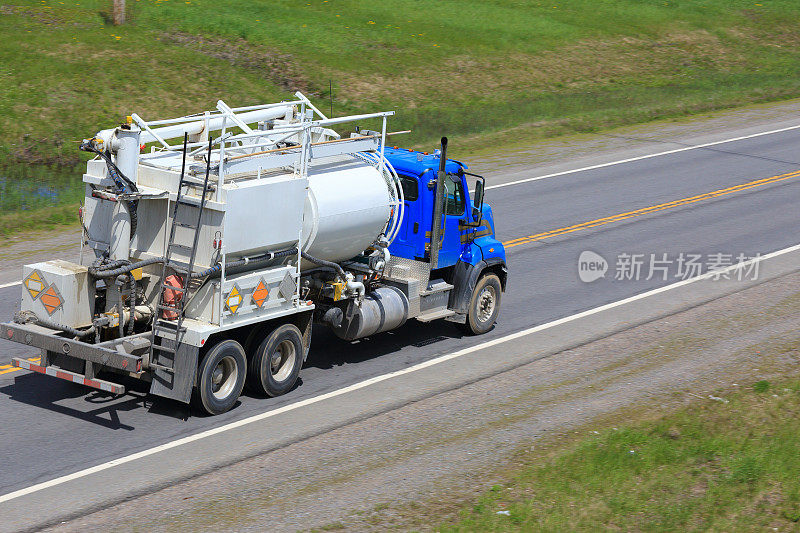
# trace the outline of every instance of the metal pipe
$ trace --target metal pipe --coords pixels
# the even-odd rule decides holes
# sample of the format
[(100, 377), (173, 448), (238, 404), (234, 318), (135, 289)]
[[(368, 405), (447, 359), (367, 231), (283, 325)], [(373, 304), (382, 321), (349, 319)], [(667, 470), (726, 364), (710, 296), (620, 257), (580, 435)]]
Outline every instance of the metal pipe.
[[(213, 131), (220, 129), (223, 125), (227, 117), (226, 115), (217, 115), (204, 120), (200, 120), (154, 128), (150, 131), (141, 131), (139, 142), (143, 144), (155, 141), (159, 138), (165, 140), (184, 136), (185, 134), (196, 135), (206, 130)], [(246, 124), (283, 117), (289, 117), (294, 112), (291, 104), (283, 107), (260, 109), (239, 114), (237, 118)], [(112, 137), (117, 128), (99, 131), (96, 136), (104, 139)]]
[(435, 198), (432, 228), (430, 242), (430, 267), (432, 270), (437, 268), (438, 263), (439, 247), (441, 237), (440, 233), (442, 220), (442, 216), (444, 209), (444, 184), (446, 176), (446, 166), (447, 137), (441, 137), (441, 148), (439, 168), (437, 174)]

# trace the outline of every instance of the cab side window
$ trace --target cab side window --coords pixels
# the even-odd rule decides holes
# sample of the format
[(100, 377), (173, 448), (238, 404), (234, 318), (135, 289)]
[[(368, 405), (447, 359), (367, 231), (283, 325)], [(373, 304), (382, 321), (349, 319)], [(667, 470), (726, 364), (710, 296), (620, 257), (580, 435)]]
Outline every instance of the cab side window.
[(445, 179), (445, 214), (458, 216), (464, 214), (465, 206), (465, 195), (463, 186), (461, 176), (452, 174), (448, 174)]
[(418, 187), (418, 181), (414, 178), (402, 175), (398, 175), (401, 185), (405, 201), (414, 201), (418, 199), (419, 194)]

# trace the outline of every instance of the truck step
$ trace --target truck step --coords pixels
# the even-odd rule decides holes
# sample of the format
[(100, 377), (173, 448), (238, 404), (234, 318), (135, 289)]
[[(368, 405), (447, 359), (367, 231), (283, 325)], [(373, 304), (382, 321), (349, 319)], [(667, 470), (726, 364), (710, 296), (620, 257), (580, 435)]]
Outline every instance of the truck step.
[(180, 222), (175, 222), (175, 225), (180, 227), (192, 229), (197, 229), (197, 226), (193, 224)]
[(192, 246), (190, 246), (179, 243), (178, 243), (173, 242), (168, 244), (169, 247), (172, 247), (180, 249), (191, 252), (192, 250)]
[(164, 371), (171, 373), (175, 372), (174, 368), (159, 364), (154, 363), (150, 363), (150, 367), (156, 369)]
[(438, 280), (438, 281), (431, 283), (426, 290), (422, 290), (419, 294), (424, 297), (434, 294), (448, 291), (453, 290), (454, 286), (442, 280)]
[(184, 293), (188, 290), (185, 288), (183, 288), (163, 283), (161, 283), (161, 287), (165, 289), (169, 289), (178, 292)]
[(456, 314), (455, 311), (446, 308), (428, 312), (424, 314), (419, 315), (415, 317), (418, 321), (423, 322), (430, 322), (439, 319), (448, 317)]
[(166, 346), (158, 345), (152, 345), (152, 349), (155, 350), (162, 351), (168, 353), (175, 354), (176, 352), (174, 349)]
[(185, 332), (187, 328), (184, 326), (179, 327), (178, 321), (170, 321), (163, 319), (158, 318), (154, 326), (161, 329), (165, 331), (175, 332), (178, 331)]

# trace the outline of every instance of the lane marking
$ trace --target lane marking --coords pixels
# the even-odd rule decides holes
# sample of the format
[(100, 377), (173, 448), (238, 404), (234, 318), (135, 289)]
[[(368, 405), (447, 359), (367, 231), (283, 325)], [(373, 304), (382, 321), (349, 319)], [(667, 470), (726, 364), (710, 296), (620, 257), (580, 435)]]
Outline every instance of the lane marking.
[(606, 217), (540, 233), (503, 242), (503, 245), (507, 248), (530, 243), (565, 234), (585, 229), (592, 228), (627, 219), (707, 200), (746, 190), (755, 188), (790, 179), (800, 176), (800, 170), (765, 178), (734, 186), (694, 196), (672, 201)]
[(257, 422), (307, 406), (322, 402), (387, 380), (421, 370), (500, 344), (523, 337), (633, 302), (681, 287), (704, 279), (708, 279), (762, 261), (800, 250), (800, 243), (729, 267), (713, 270), (701, 275), (658, 288), (620, 300), (495, 339), (491, 340), (417, 364), (407, 368), (367, 379), (355, 384), (236, 421), (107, 462), (47, 481), (43, 482), (0, 496), (0, 503), (2, 503), (127, 463)]
[(517, 180), (505, 183), (486, 186), (485, 190), (504, 187), (556, 177), (563, 176), (568, 174), (603, 168), (621, 164), (693, 150), (704, 148), (711, 146), (753, 138), (766, 135), (774, 134), (797, 129), (800, 129), (800, 125), (797, 125), (738, 137), (691, 146), (640, 156), (574, 169), (562, 171), (545, 175)]
[[(696, 145), (640, 156), (584, 167), (562, 171), (545, 175), (517, 180), (510, 182), (486, 186), (485, 190), (504, 187), (561, 176), (569, 174), (613, 166), (646, 159), (703, 148), (711, 146), (774, 134), (797, 129), (800, 129), (800, 125), (796, 125), (778, 129), (742, 136)], [(4, 284), (0, 284), (1, 289), (21, 284), (21, 281), (17, 281)]]
[[(23, 370), (22, 368), (14, 367), (10, 364), (6, 364), (4, 365), (0, 365), (0, 375), (18, 371)], [(38, 364), (41, 360), (41, 356), (27, 358), (27, 360)]]

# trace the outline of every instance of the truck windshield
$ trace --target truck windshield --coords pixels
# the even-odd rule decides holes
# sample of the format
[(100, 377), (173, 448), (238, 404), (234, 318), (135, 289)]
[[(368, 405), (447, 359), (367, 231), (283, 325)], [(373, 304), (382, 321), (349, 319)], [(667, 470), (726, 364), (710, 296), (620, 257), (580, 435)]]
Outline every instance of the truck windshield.
[(450, 215), (461, 215), (464, 213), (465, 205), (465, 198), (464, 189), (460, 175), (448, 174), (445, 180), (445, 214)]

